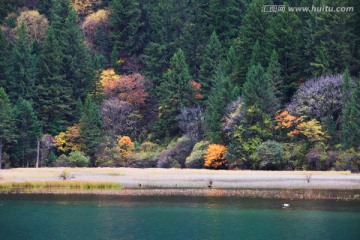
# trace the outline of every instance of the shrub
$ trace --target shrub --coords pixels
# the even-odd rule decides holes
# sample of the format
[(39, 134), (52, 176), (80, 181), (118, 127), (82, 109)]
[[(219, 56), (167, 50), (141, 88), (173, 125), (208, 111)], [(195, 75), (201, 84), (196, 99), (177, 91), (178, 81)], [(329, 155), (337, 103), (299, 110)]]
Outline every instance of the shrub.
[(145, 152), (153, 152), (157, 151), (158, 147), (158, 145), (154, 143), (147, 141), (148, 142), (143, 142), (140, 146), (140, 151)]
[(97, 156), (96, 165), (100, 167), (119, 167), (120, 165), (120, 156), (119, 149), (116, 147), (105, 146), (100, 152), (98, 152)]
[(241, 120), (243, 120), (245, 116), (245, 112), (241, 98), (238, 98), (238, 99), (232, 102), (226, 107), (224, 119), (223, 117), (222, 122), (222, 130), (228, 138), (232, 135), (235, 126), (239, 124)]
[(89, 165), (89, 162), (90, 158), (84, 155), (82, 152), (78, 151), (74, 151), (70, 153), (68, 159), (69, 159), (69, 163), (71, 167), (85, 167)]
[(55, 164), (56, 167), (68, 167), (70, 166), (68, 157), (64, 154), (63, 154), (59, 156), (56, 161)]
[(354, 149), (349, 149), (345, 151), (342, 151), (338, 154), (336, 163), (335, 164), (335, 170), (339, 171), (342, 170), (349, 170), (352, 172), (356, 172), (356, 173), (360, 172), (360, 153), (356, 152)]
[(155, 157), (155, 161), (157, 162), (157, 167), (162, 168), (181, 167), (181, 168), (185, 167), (185, 165), (186, 157), (190, 155), (191, 152), (194, 145), (192, 141), (187, 137), (182, 137), (177, 140), (175, 144), (171, 143), (169, 144), (168, 148), (160, 153)]
[(288, 170), (303, 170), (306, 160), (306, 153), (307, 149), (306, 144), (305, 142), (297, 142), (295, 143), (283, 143), (282, 146), (284, 151), (283, 156), (284, 168)]
[(320, 120), (328, 116), (339, 116), (343, 104), (342, 99), (342, 75), (330, 75), (328, 76), (321, 76), (317, 78), (311, 79), (304, 83), (300, 87), (295, 94), (287, 108), (289, 111), (298, 115), (303, 115)]
[(272, 170), (276, 169), (280, 169), (282, 168), (283, 148), (281, 144), (275, 141), (269, 140), (267, 141), (262, 143), (256, 150), (255, 155), (259, 164), (259, 168), (262, 169)]
[(188, 168), (202, 168), (204, 165), (204, 160), (207, 149), (209, 145), (209, 142), (207, 141), (201, 141), (197, 143), (196, 143), (191, 153), (186, 159), (185, 166)]
[(226, 153), (227, 151), (227, 147), (223, 145), (217, 144), (210, 144), (206, 152), (205, 161), (204, 166), (208, 168), (217, 169), (223, 169), (227, 167), (227, 161), (225, 158)]

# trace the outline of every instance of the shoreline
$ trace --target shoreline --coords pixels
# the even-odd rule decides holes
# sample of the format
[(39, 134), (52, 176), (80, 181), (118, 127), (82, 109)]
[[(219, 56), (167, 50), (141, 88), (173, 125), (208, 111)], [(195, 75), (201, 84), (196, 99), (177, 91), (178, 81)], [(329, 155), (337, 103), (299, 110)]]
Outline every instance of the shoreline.
[(14, 195), (18, 194), (23, 195), (90, 195), (107, 196), (130, 197), (208, 197), (225, 198), (229, 197), (248, 198), (278, 199), (297, 200), (329, 200), (352, 201), (360, 201), (360, 191), (356, 190), (338, 190), (302, 189), (128, 189), (115, 190), (80, 190), (58, 189), (18, 189), (10, 191), (0, 191), (0, 195)]
[(224, 171), (200, 169), (146, 169), (124, 168), (47, 168), (33, 169), (20, 168), (0, 170), (0, 184), (12, 182), (28, 182), (65, 181), (59, 179), (59, 175), (65, 170), (75, 178), (64, 182), (74, 182), (78, 181), (119, 183), (124, 187), (120, 189), (82, 189), (48, 188), (18, 189), (0, 190), (0, 194), (63, 194), (125, 196), (142, 196), (146, 197), (155, 196), (223, 197), (265, 198), (282, 199), (305, 199), (360, 200), (360, 174), (352, 174), (348, 172), (276, 171)]

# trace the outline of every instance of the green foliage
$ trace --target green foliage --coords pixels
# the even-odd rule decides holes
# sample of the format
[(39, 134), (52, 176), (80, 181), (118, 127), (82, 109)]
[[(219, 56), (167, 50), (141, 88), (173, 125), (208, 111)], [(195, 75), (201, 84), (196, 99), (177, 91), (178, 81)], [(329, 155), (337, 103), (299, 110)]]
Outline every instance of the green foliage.
[(207, 108), (205, 112), (205, 134), (207, 139), (214, 143), (223, 143), (223, 138), (221, 128), (221, 121), (225, 112), (226, 106), (238, 96), (238, 92), (237, 88), (233, 88), (228, 77), (224, 73), (222, 69), (222, 65), (220, 65), (216, 73), (214, 80), (214, 85), (209, 95), (207, 102), (206, 101)]
[(144, 29), (144, 23), (141, 14), (141, 10), (139, 5), (139, 1), (135, 0), (113, 0), (110, 5), (109, 25), (111, 29), (112, 39), (114, 43), (113, 52), (114, 58), (114, 62), (118, 60), (123, 57), (141, 53), (144, 47), (146, 39), (146, 29)]
[(199, 141), (201, 142), (197, 142), (192, 150), (191, 154), (186, 158), (185, 166), (188, 168), (202, 168), (204, 165), (205, 154), (206, 154), (209, 144), (209, 142), (207, 141)]
[(223, 53), (221, 44), (217, 36), (216, 32), (213, 32), (208, 43), (205, 48), (199, 72), (199, 82), (201, 85), (201, 92), (204, 96), (203, 95), (203, 99), (205, 102), (211, 89), (214, 84), (214, 79), (216, 71), (216, 70), (218, 66), (222, 60), (222, 57)]
[(282, 66), (279, 62), (278, 53), (274, 50), (273, 49), (269, 62), (269, 64), (266, 70), (266, 73), (269, 79), (269, 80), (274, 87), (275, 89), (275, 95), (278, 99), (283, 100), (285, 99), (286, 94), (284, 88), (284, 81), (282, 73)]
[(259, 109), (265, 113), (272, 114), (278, 109), (278, 101), (275, 95), (275, 89), (273, 84), (270, 80), (268, 76), (265, 72), (263, 67), (259, 64), (254, 66), (251, 66), (246, 77), (246, 81), (243, 86), (242, 91), (242, 95), (245, 105), (245, 106), (249, 107), (255, 104)]
[(0, 112), (0, 170), (2, 166), (2, 153), (4, 145), (10, 142), (15, 136), (14, 131), (13, 110), (13, 106), (12, 106), (8, 97), (3, 88), (0, 87), (0, 107), (1, 105)]
[(278, 169), (279, 171), (282, 167), (283, 151), (284, 153), (283, 148), (281, 144), (275, 141), (269, 140), (264, 142), (257, 148), (255, 154), (257, 162), (258, 160), (259, 168), (262, 169), (273, 170)]
[(352, 104), (353, 104), (351, 94), (352, 88), (351, 88), (349, 72), (350, 71), (346, 70), (343, 75), (343, 79), (342, 90), (343, 98), (342, 119), (342, 142), (344, 149), (348, 148), (352, 145), (353, 141), (352, 131), (350, 118), (351, 114)]
[(195, 97), (194, 89), (190, 82), (192, 78), (191, 77), (188, 66), (186, 62), (184, 53), (180, 48), (174, 55), (171, 59), (170, 63), (170, 67), (164, 75), (164, 80), (158, 89), (160, 97), (160, 118), (163, 122), (166, 132), (171, 133), (176, 133), (178, 130), (177, 124), (176, 117), (179, 113), (182, 107), (190, 106), (194, 103)]
[(102, 126), (99, 108), (93, 101), (89, 95), (88, 95), (86, 99), (84, 104), (83, 111), (80, 118), (80, 130), (81, 139), (83, 146), (83, 151), (89, 156), (90, 156), (92, 159), (97, 151), (97, 147), (101, 141), (102, 136), (101, 128)]
[(40, 123), (37, 118), (30, 102), (27, 101), (20, 97), (16, 103), (14, 113), (15, 117), (16, 135), (17, 143), (15, 147), (19, 160), (18, 166), (29, 166), (29, 162), (35, 159), (34, 156), (37, 141), (41, 138), (41, 127)]
[(239, 168), (243, 167), (250, 168), (256, 168), (256, 165), (254, 161), (255, 156), (255, 152), (261, 143), (271, 138), (273, 134), (273, 129), (274, 125), (272, 120), (270, 116), (261, 111), (255, 104), (246, 110), (246, 114), (245, 118), (241, 121), (239, 125), (234, 127), (233, 135), (231, 137), (231, 144), (233, 149), (229, 149), (232, 151), (232, 157), (229, 161), (231, 168)]
[(70, 166), (73, 167), (86, 167), (90, 164), (89, 163), (90, 158), (86, 156), (82, 153), (79, 151), (74, 151), (70, 153), (68, 158)]
[(353, 172), (358, 173), (360, 172), (360, 154), (352, 148), (344, 151), (342, 151), (338, 154), (337, 159), (335, 163), (335, 170), (339, 171), (348, 170), (349, 170)]

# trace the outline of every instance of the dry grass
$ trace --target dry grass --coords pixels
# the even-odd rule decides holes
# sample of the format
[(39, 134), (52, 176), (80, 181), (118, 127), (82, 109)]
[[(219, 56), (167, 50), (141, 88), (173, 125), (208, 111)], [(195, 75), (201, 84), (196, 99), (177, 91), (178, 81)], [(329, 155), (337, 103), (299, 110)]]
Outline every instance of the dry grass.
[(83, 189), (81, 190), (92, 189), (104, 190), (113, 189), (121, 189), (122, 187), (121, 183), (108, 182), (102, 182), (82, 181), (27, 181), (23, 182), (0, 182), (0, 190), (24, 189), (51, 189), (55, 188), (72, 189)]

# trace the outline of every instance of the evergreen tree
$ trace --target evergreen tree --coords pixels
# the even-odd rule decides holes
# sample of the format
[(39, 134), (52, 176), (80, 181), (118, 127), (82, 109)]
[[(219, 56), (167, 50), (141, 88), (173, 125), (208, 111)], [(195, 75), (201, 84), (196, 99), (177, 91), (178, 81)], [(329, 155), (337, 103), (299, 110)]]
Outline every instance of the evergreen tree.
[(258, 64), (260, 64), (262, 63), (262, 59), (260, 45), (258, 40), (257, 40), (254, 45), (252, 51), (250, 61), (249, 68)]
[(351, 125), (352, 125), (350, 117), (351, 113), (352, 105), (353, 104), (351, 94), (352, 89), (350, 79), (349, 71), (346, 69), (343, 75), (343, 79), (342, 92), (343, 98), (342, 119), (342, 144), (345, 149), (349, 148), (352, 144), (353, 140)]
[(176, 118), (181, 108), (192, 105), (194, 102), (194, 89), (191, 83), (191, 77), (188, 66), (186, 62), (184, 53), (180, 48), (172, 58), (170, 62), (170, 68), (164, 75), (164, 81), (159, 88), (161, 109), (160, 110), (161, 117), (165, 122), (168, 132), (175, 132), (178, 130), (176, 122)]
[(8, 97), (3, 88), (0, 87), (0, 140), (0, 170), (2, 167), (2, 156), (4, 145), (10, 142), (15, 137), (14, 130), (13, 108)]
[(89, 94), (86, 99), (84, 104), (83, 109), (80, 120), (80, 129), (79, 129), (81, 137), (82, 144), (82, 148), (87, 155), (91, 157), (92, 160), (94, 165), (94, 156), (97, 151), (97, 147), (101, 141), (102, 137), (101, 132), (102, 134), (102, 125), (100, 111), (98, 106), (94, 103)]
[(265, 113), (274, 114), (278, 107), (278, 101), (275, 96), (275, 89), (272, 83), (269, 78), (265, 72), (263, 67), (259, 64), (251, 67), (250, 68), (247, 75), (246, 81), (243, 86), (242, 91), (242, 96), (246, 107), (249, 107), (255, 105), (261, 110)]
[(273, 50), (276, 49), (279, 57), (279, 62), (283, 70), (283, 83), (282, 92), (286, 99), (288, 101), (294, 93), (296, 89), (296, 84), (302, 81), (306, 75), (304, 73), (307, 67), (307, 63), (304, 59), (303, 55), (303, 51), (305, 43), (302, 30), (301, 21), (299, 17), (295, 13), (286, 11), (276, 14), (269, 22), (269, 26), (265, 33), (264, 51), (267, 58), (270, 58)]
[(77, 16), (76, 11), (72, 9), (66, 19), (63, 32), (64, 32), (63, 36), (59, 40), (62, 47), (62, 52), (64, 56), (64, 60), (62, 68), (63, 73), (65, 73), (66, 79), (72, 87), (73, 97), (75, 99), (81, 98), (83, 101), (86, 97), (86, 95), (93, 89), (89, 89), (92, 87), (95, 80), (95, 74), (89, 53), (84, 43), (84, 36), (82, 30), (77, 23)]
[(222, 49), (221, 44), (216, 34), (216, 32), (213, 32), (207, 45), (202, 59), (202, 64), (200, 65), (199, 78), (199, 82), (201, 85), (202, 94), (204, 95), (204, 100), (206, 100), (209, 92), (212, 87), (213, 83), (212, 80), (214, 79), (214, 75), (217, 67), (222, 59)]
[(283, 88), (284, 87), (283, 82), (282, 71), (281, 66), (278, 59), (278, 55), (276, 51), (274, 49), (273, 51), (270, 58), (266, 73), (270, 81), (273, 85), (275, 88), (275, 94), (278, 99), (283, 99), (285, 98), (284, 93), (285, 95)]
[[(355, 13), (343, 13), (331, 14), (324, 12), (311, 12), (306, 22), (305, 28), (306, 45), (305, 52), (308, 63), (308, 67), (304, 68), (308, 75), (317, 76), (342, 72), (348, 67), (350, 71), (357, 68), (359, 64), (359, 60), (356, 61), (353, 56), (356, 48), (358, 48), (357, 43), (357, 39), (352, 30), (358, 24), (350, 25), (349, 24), (353, 19)], [(333, 1), (319, 0), (319, 5), (336, 5)], [(339, 2), (339, 4), (343, 4), (343, 2)], [(354, 7), (354, 5), (348, 5)]]
[(216, 31), (219, 35), (220, 39), (225, 42), (235, 38), (238, 33), (241, 23), (242, 18), (245, 8), (245, 0), (211, 0), (207, 2), (209, 6), (206, 12), (208, 27), (212, 31)]
[(37, 113), (42, 123), (44, 133), (55, 135), (64, 130), (73, 121), (73, 112), (75, 108), (76, 99), (72, 99), (72, 89), (65, 77), (62, 71), (62, 62), (63, 56), (59, 45), (52, 28), (50, 27), (47, 32), (47, 38), (45, 42), (41, 53), (39, 65), (39, 74), (36, 92), (38, 93), (34, 102)]
[(350, 106), (349, 127), (349, 131), (346, 126), (345, 129), (345, 134), (351, 133), (350, 134), (349, 139), (347, 144), (345, 144), (346, 147), (348, 143), (349, 145), (355, 147), (359, 147), (360, 145), (360, 80), (358, 79), (357, 78), (355, 85), (352, 95)]
[(27, 101), (20, 97), (17, 102), (15, 108), (15, 122), (17, 139), (16, 152), (19, 156), (20, 161), (19, 166), (25, 167), (29, 167), (30, 162), (29, 161), (35, 152), (34, 150), (37, 145), (37, 141), (41, 138), (41, 127), (40, 123), (37, 118), (30, 102)]
[(7, 87), (11, 99), (15, 99), (19, 96), (29, 100), (33, 98), (34, 94), (34, 89), (36, 73), (35, 57), (32, 53), (31, 42), (24, 23), (22, 23), (20, 28), (17, 31), (17, 37), (15, 41), (11, 52), (10, 61), (10, 65), (8, 69), (8, 78)]
[(138, 0), (113, 0), (110, 5), (109, 25), (112, 31), (112, 39), (114, 43), (113, 52), (114, 59), (116, 62), (119, 58), (135, 55), (141, 53), (144, 47), (145, 43), (145, 32), (143, 28), (144, 24), (141, 17), (141, 11)]
[[(253, 0), (250, 4), (244, 17), (240, 28), (238, 37), (236, 40), (236, 47), (238, 59), (236, 74), (237, 84), (241, 87), (244, 83), (246, 79), (246, 75), (249, 69), (253, 46), (254, 46), (257, 40), (261, 46), (263, 46), (264, 38), (265, 33), (268, 26), (269, 19), (271, 15), (262, 12), (263, 5), (266, 5), (264, 0)], [(261, 56), (260, 59), (265, 59), (265, 56)]]
[(4, 32), (0, 29), (0, 73), (0, 87), (2, 87), (5, 89), (7, 89), (8, 84), (8, 80), (7, 73), (9, 66), (9, 45)]
[(224, 64), (225, 73), (229, 78), (232, 85), (233, 86), (235, 87), (236, 85), (236, 73), (235, 68), (237, 60), (236, 59), (236, 55), (235, 50), (233, 46), (231, 46), (227, 52)]
[(225, 110), (227, 105), (238, 97), (239, 93), (238, 89), (233, 87), (229, 79), (225, 74), (223, 70), (224, 66), (220, 63), (214, 77), (214, 85), (211, 90), (208, 98), (206, 102), (207, 107), (205, 113), (205, 132), (206, 136), (211, 142), (216, 143), (223, 143), (223, 138), (221, 128), (221, 121), (224, 115)]

